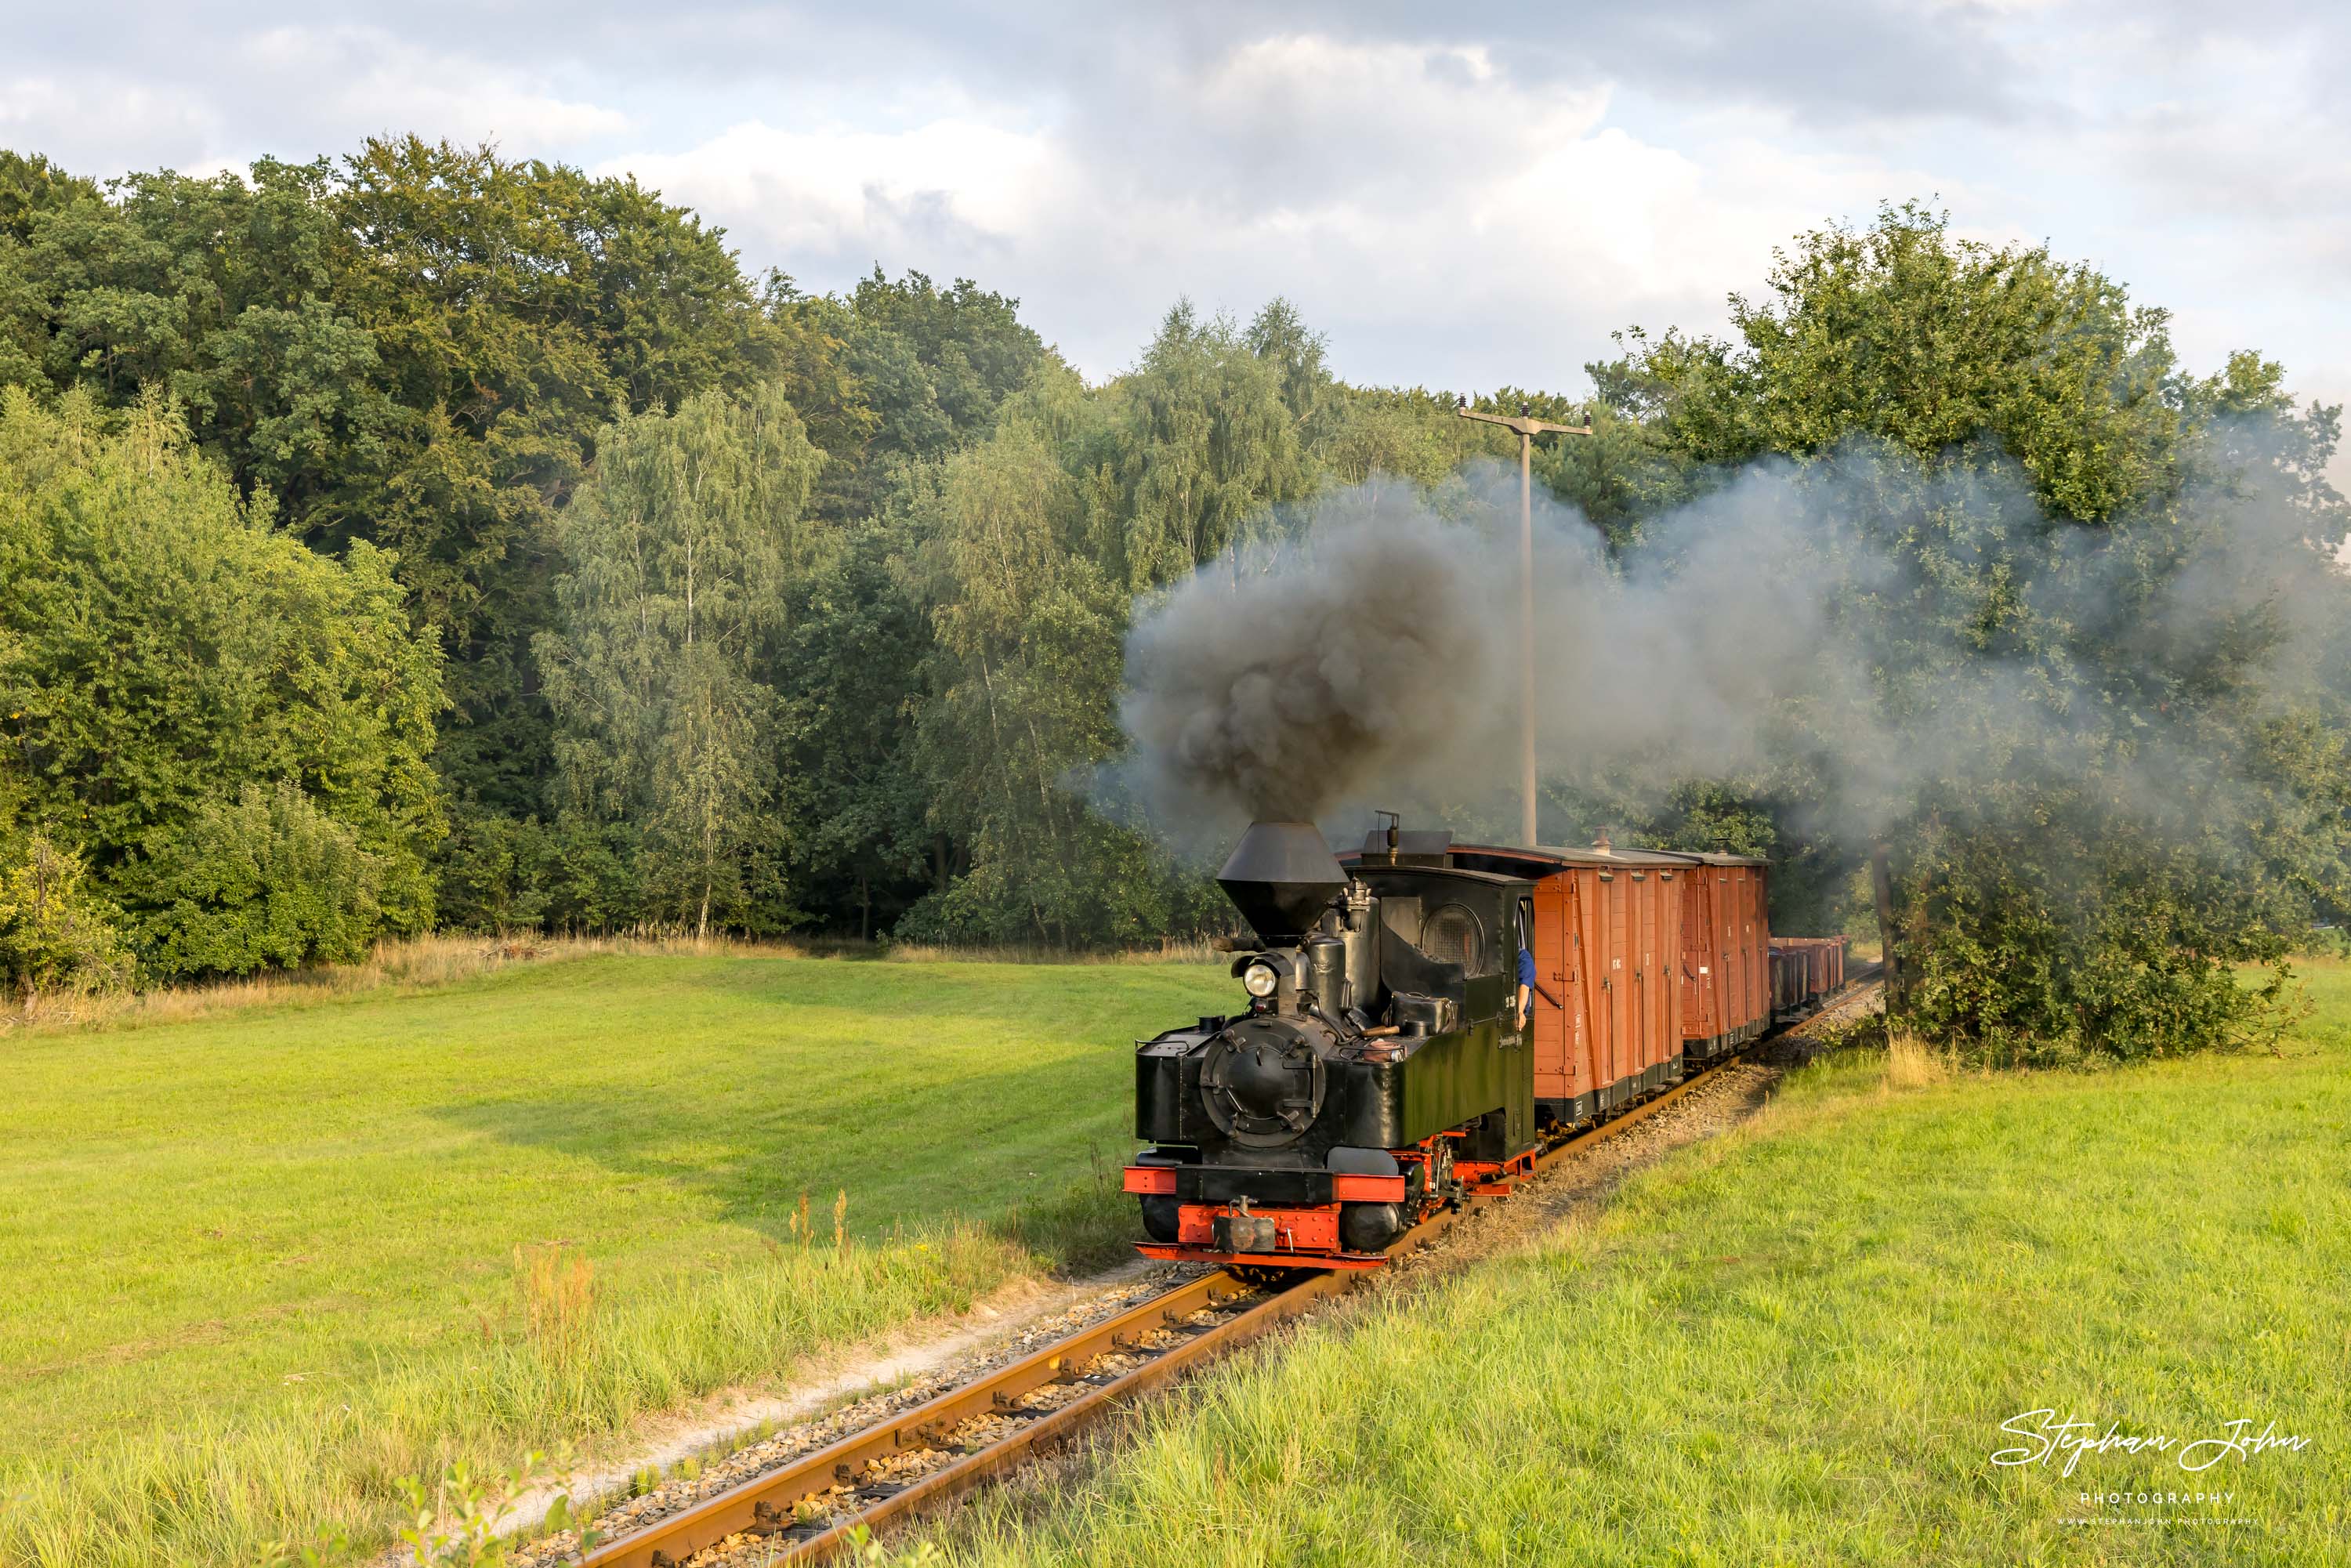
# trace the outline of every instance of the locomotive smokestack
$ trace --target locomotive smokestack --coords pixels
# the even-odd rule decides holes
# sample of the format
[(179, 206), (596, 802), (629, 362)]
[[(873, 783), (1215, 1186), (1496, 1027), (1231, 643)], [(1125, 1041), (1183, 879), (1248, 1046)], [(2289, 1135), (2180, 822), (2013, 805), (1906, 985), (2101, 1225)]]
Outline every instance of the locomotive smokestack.
[(1217, 883), (1261, 940), (1270, 946), (1295, 943), (1313, 928), (1329, 902), (1345, 889), (1348, 879), (1318, 829), (1309, 821), (1258, 821), (1249, 828), (1218, 874)]

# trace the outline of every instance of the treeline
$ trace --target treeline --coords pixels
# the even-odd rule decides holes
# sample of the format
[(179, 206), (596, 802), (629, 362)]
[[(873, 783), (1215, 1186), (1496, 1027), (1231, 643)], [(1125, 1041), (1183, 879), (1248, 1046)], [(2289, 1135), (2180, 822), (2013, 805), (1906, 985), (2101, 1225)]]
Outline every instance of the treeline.
[[(1128, 375), (1089, 389), (997, 293), (879, 272), (838, 298), (742, 275), (718, 232), (630, 182), (412, 138), (307, 164), (261, 161), (244, 177), (141, 173), (99, 186), (35, 158), (0, 153), (0, 382), (22, 390), (6, 405), (5, 758), (0, 770), (11, 980), (59, 984), (89, 941), (161, 979), (331, 956), (423, 925), (607, 929), (653, 924), (768, 934), (797, 929), (1075, 946), (1139, 940), (1223, 919), (1220, 904), (1144, 833), (1103, 821), (1063, 785), (1114, 747), (1120, 640), (1133, 596), (1188, 571), (1267, 508), (1374, 472), (1434, 482), (1491, 439), (1447, 417), (1449, 399), (1342, 386), (1296, 313), (1277, 301), (1244, 327), (1176, 308)], [(248, 865), (205, 886), (162, 872), (193, 838), (238, 842)], [(342, 882), (312, 877), (308, 812), (354, 837)], [(317, 704), (376, 713), (360, 758)], [(199, 944), (157, 935), (171, 920), (238, 934)], [(217, 679), (249, 706), (168, 693)], [(277, 590), (293, 562), (319, 579), (297, 602)], [(158, 668), (134, 678), (124, 663), (152, 643)], [(399, 780), (363, 799), (359, 774)]]
[[(1076, 946), (1136, 942), (1223, 923), (1222, 901), (1148, 829), (1095, 808), (1084, 782), (1120, 749), (1121, 641), (1137, 606), (1247, 533), (1342, 485), (1397, 484), (1443, 497), (1470, 459), (1511, 455), (1510, 437), (1454, 416), (1451, 393), (1349, 386), (1331, 374), (1321, 337), (1279, 299), (1243, 322), (1175, 307), (1125, 373), (1089, 386), (994, 292), (880, 271), (839, 296), (742, 274), (721, 233), (630, 181), (414, 139), (207, 179), (158, 172), (99, 185), (27, 156), (0, 162), (0, 962), (15, 985), (206, 976), (349, 955), (379, 935), (440, 926), (799, 931)], [(2314, 538), (2344, 527), (2322, 473), (2337, 434), (2332, 413), (2293, 409), (2278, 366), (2248, 353), (2207, 380), (2177, 366), (2159, 314), (2040, 248), (1973, 246), (1909, 206), (1799, 238), (1726, 340), (1626, 332), (1615, 358), (1586, 366), (1598, 434), (1541, 449), (1541, 479), (1621, 547), (1749, 462), (1876, 443), (1938, 469), (2019, 464), (2049, 519), (2121, 530), (2213, 470), (2214, 431), (2255, 420)], [(2089, 1027), (2068, 964), (2117, 965), (2147, 996), (2102, 1005), (2234, 1018), (2213, 977), (2343, 907), (2342, 834), (2311, 824), (2347, 792), (2339, 713), (2296, 712), (2268, 737), (2298, 838), (2244, 898), (2197, 883), (2209, 868), (2104, 866), (1956, 830), (1969, 800), (1887, 803), (1899, 925), (1937, 1028), (1958, 1034)], [(1823, 815), (1822, 771), (1795, 757), (1737, 779), (1688, 779), (1661, 800), (1592, 777), (1548, 781), (1544, 836), (1619, 835), (1770, 852), (1782, 866), (1782, 922), (1818, 925), (1852, 915), (1873, 850)], [(1931, 665), (2050, 644), (1994, 523), (1946, 517), (1897, 542), (1934, 591), (1874, 606), (1885, 702), (1908, 702)], [(2153, 948), (2075, 913), (2085, 873), (2163, 911)], [(2263, 653), (2254, 639), (2154, 700), (2220, 708)], [(1505, 387), (1480, 402), (1568, 417), (1565, 399)], [(1988, 996), (1961, 976), (2007, 965), (2018, 973)]]

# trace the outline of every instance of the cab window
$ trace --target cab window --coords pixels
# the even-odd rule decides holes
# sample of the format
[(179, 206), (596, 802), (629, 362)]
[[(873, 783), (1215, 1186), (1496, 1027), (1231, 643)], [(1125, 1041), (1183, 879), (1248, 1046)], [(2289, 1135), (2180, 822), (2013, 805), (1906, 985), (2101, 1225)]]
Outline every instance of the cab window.
[(1464, 904), (1449, 903), (1432, 913), (1424, 923), (1418, 947), (1433, 960), (1460, 965), (1465, 977), (1475, 978), (1494, 974), (1493, 952), (1477, 914)]

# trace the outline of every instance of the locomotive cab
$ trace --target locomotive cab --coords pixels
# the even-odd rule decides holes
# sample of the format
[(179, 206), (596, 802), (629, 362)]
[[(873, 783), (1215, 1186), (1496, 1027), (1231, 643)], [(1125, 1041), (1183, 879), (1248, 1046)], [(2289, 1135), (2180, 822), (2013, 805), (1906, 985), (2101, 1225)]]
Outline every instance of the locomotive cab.
[(1375, 1267), (1382, 1249), (1433, 1209), (1474, 1190), (1493, 1190), (1531, 1165), (1535, 1147), (1531, 1071), (1513, 1005), (1513, 967), (1530, 884), (1508, 876), (1452, 867), (1441, 845), (1431, 854), (1405, 844), (1343, 869), (1312, 824), (1261, 822), (1249, 830), (1218, 880), (1255, 933), (1256, 946), (1233, 961), (1238, 1013), (1202, 1019), (1137, 1046), (1137, 1135), (1152, 1145), (1127, 1171), (1126, 1188), (1140, 1197), (1147, 1255), (1267, 1266)]

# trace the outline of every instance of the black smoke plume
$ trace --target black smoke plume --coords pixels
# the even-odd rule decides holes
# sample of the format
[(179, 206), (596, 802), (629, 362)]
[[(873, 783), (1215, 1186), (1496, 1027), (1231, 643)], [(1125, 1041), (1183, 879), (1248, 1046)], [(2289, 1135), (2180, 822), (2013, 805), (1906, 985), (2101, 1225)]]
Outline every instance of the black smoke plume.
[[(1801, 768), (1824, 821), (1859, 842), (1929, 800), (1956, 802), (2037, 776), (2097, 790), (2113, 829), (2199, 832), (2188, 814), (2220, 790), (2257, 816), (2247, 792), (2276, 786), (2235, 767), (2208, 716), (2220, 702), (2240, 720), (2319, 707), (2339, 719), (2351, 695), (2351, 582), (2332, 561), (2344, 535), (2341, 500), (2239, 436), (2236, 465), (2123, 528), (2074, 524), (2045, 516), (2022, 473), (2001, 462), (1928, 467), (1904, 455), (1859, 446), (1803, 465), (1774, 460), (1729, 476), (1701, 499), (1647, 523), (1635, 546), (1615, 552), (1570, 507), (1537, 502), (1539, 762), (1543, 771), (1661, 793), (1677, 780)], [(1517, 717), (1517, 476), (1497, 469), (1468, 477), (1468, 503), (1397, 505), (1395, 483), (1336, 493), (1208, 565), (1140, 612), (1128, 639), (1124, 789), (1165, 831), (1205, 843), (1248, 817), (1306, 818), (1353, 828), (1371, 806), (1494, 810), (1514, 790)]]
[(1160, 813), (1238, 810), (1257, 819), (1308, 820), (1357, 791), (1416, 779), (1475, 718), (1477, 704), (1493, 701), (1505, 670), (1488, 620), (1493, 586), (1477, 537), (1414, 514), (1400, 517), (1372, 515), (1304, 540), (1245, 547), (1188, 580), (1136, 625), (1128, 639), (1125, 724), (1139, 748), (1137, 780)]

